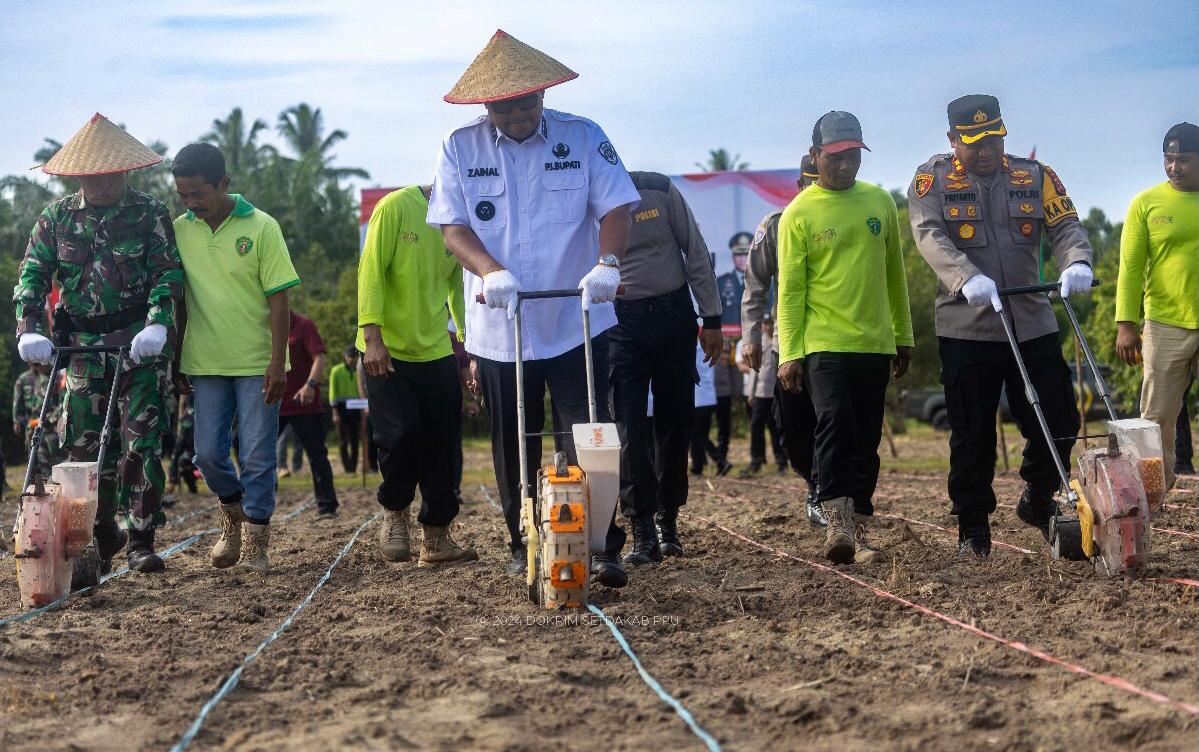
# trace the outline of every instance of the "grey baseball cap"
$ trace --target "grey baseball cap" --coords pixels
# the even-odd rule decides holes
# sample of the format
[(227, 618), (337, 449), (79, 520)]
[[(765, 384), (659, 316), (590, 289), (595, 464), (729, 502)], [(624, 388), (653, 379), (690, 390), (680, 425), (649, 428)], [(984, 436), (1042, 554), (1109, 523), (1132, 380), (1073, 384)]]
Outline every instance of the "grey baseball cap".
[(861, 148), (870, 149), (864, 144), (861, 126), (858, 120), (853, 114), (843, 111), (830, 111), (821, 117), (817, 122), (813, 130), (812, 143), (823, 151), (831, 153), (836, 153), (853, 148)]

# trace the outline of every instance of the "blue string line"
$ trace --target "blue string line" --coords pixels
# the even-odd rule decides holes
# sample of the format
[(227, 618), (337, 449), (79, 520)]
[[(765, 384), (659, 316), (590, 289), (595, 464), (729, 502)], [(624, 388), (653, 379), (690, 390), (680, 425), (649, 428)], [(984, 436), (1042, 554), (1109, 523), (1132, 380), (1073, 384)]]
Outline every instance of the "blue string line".
[[(88, 586), (72, 592), (44, 606), (14, 615), (0, 620), (0, 628), (15, 623), (22, 623), (30, 620), (44, 613), (58, 608), (74, 597), (88, 592), (112, 579), (125, 574), (130, 570), (125, 566), (100, 578), (96, 585)], [(166, 559), (192, 546), (203, 537), (220, 531), (219, 527), (197, 533), (182, 541), (167, 548), (159, 554), (161, 558)], [(307, 508), (309, 504), (305, 504), (281, 518), (283, 521), (293, 519)]]
[(590, 603), (586, 605), (590, 611), (602, 618), (624, 651), (631, 660), (643, 680), (662, 700), (673, 708), (676, 713), (711, 752), (721, 752), (721, 747), (717, 740), (699, 726), (689, 711), (675, 698), (665, 691), (657, 680), (649, 674), (633, 651), (625, 638), (612, 620), (600, 609)]
[(176, 745), (172, 747), (171, 752), (182, 752), (195, 738), (211, 710), (237, 686), (244, 670), (291, 625), (298, 614), (311, 603), (317, 593), (329, 580), (334, 569), (349, 551), (365, 528), (379, 516), (375, 513), (365, 521), (356, 531), (350, 540), (335, 558), (317, 584), (276, 629), (250, 653), (244, 658), (242, 664), (232, 672), (217, 692), (202, 708), (192, 724)]

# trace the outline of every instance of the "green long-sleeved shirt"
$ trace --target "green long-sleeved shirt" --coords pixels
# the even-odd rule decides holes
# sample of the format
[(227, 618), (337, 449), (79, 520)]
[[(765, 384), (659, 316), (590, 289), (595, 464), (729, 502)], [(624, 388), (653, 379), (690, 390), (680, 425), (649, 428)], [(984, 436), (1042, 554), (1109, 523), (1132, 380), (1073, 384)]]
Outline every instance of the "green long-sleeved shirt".
[(779, 267), (778, 323), (781, 364), (802, 358), (815, 351), (895, 354), (897, 346), (914, 346), (906, 280), (900, 246), (897, 208), (889, 193), (876, 186), (859, 182), (846, 191), (830, 191), (815, 184), (799, 194), (784, 211), (779, 222)]
[(419, 186), (411, 186), (389, 194), (379, 201), (371, 216), (358, 272), (358, 348), (365, 353), (365, 342), (362, 327), (373, 324), (380, 326), (384, 343), (394, 359), (412, 362), (426, 362), (453, 355), (447, 332), (447, 303), (458, 333), (459, 341), (463, 341), (465, 318), (462, 267), (446, 247), (439, 232), (425, 223), (428, 201)]
[(1120, 264), (1116, 300), (1116, 321), (1140, 322), (1142, 298), (1144, 302), (1144, 318), (1155, 322), (1188, 329), (1199, 329), (1199, 192), (1179, 192), (1166, 181), (1140, 193), (1131, 201), (1121, 235)]

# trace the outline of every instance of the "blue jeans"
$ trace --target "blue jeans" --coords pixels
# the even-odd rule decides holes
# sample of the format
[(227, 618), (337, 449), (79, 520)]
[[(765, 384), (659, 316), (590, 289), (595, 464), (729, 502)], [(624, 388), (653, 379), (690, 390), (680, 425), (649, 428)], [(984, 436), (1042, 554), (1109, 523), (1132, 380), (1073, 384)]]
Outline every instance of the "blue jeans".
[[(259, 523), (268, 522), (275, 508), (276, 460), (275, 447), (278, 429), (279, 404), (264, 405), (262, 391), (263, 377), (193, 376), (195, 416), (195, 462), (210, 489), (223, 500), (243, 494), (243, 509), (246, 516)], [(238, 423), (239, 456), (241, 473), (240, 479), (229, 456), (232, 440), (231, 428), (235, 410)]]

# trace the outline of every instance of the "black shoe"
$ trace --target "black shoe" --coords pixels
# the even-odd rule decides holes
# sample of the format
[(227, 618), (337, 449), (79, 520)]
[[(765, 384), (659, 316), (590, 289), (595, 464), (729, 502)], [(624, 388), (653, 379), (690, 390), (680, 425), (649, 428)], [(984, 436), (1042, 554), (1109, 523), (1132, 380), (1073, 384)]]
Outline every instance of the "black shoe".
[(958, 515), (959, 537), (959, 555), (972, 554), (979, 558), (988, 558), (991, 550), (991, 534), (988, 515), (984, 513), (963, 513)]
[(634, 542), (631, 552), (624, 557), (624, 563), (630, 565), (637, 566), (660, 562), (663, 557), (658, 538), (653, 516), (637, 517), (632, 522)]
[(198, 493), (197, 485), (194, 477), (192, 478), (185, 479), (185, 484), (188, 490), (188, 493), (194, 495)]
[(717, 464), (715, 473), (717, 477), (722, 477), (728, 474), (734, 466), (726, 460), (722, 459)]
[(660, 511), (657, 516), (657, 520), (659, 531), (660, 550), (663, 557), (674, 556), (683, 556), (684, 551), (679, 538), (677, 528), (677, 514), (666, 514)]
[(743, 479), (752, 477), (758, 473), (762, 466), (762, 462), (752, 461), (749, 465), (740, 472), (738, 477)]
[(114, 518), (111, 517), (105, 520), (96, 520), (93, 530), (97, 555), (101, 564), (101, 573), (107, 573), (106, 569), (110, 569), (113, 556), (124, 548), (129, 539), (126, 532), (122, 530)]
[(521, 546), (511, 549), (511, 558), (505, 568), (505, 572), (510, 575), (523, 575), (527, 573), (527, 555), (525, 546)]
[(611, 588), (622, 588), (628, 583), (628, 576), (620, 561), (619, 553), (614, 551), (593, 554), (591, 574), (594, 581)]
[(158, 572), (166, 568), (164, 562), (154, 551), (154, 529), (143, 531), (131, 531), (130, 536), (130, 542), (126, 554), (129, 570), (145, 573)]
[(1020, 520), (1031, 526), (1039, 529), (1048, 544), (1053, 542), (1050, 530), (1050, 521), (1057, 511), (1056, 505), (1051, 496), (1035, 498), (1033, 493), (1027, 485), (1017, 505), (1016, 513)]
[(336, 507), (328, 508), (319, 509), (315, 519), (319, 520), (330, 520), (338, 518), (339, 514), (337, 506)]
[(814, 528), (822, 529), (827, 528), (828, 522), (821, 502), (814, 491), (810, 491), (807, 498), (806, 505), (806, 515), (809, 522)]
[(174, 507), (177, 503), (177, 496), (173, 493), (167, 493), (169, 494), (164, 494), (161, 500), (161, 507), (168, 508)]
[(705, 470), (701, 467), (697, 468), (698, 467), (690, 467), (690, 474), (694, 476), (701, 477)]

